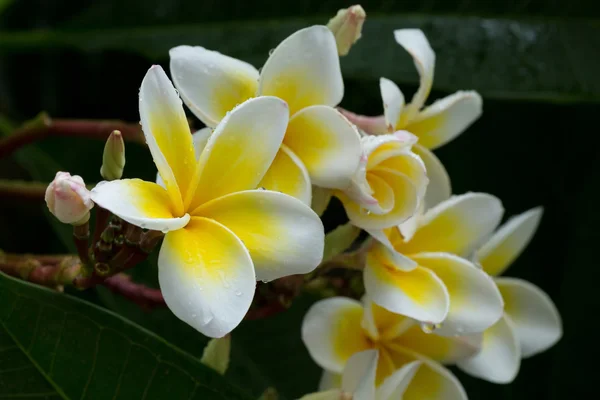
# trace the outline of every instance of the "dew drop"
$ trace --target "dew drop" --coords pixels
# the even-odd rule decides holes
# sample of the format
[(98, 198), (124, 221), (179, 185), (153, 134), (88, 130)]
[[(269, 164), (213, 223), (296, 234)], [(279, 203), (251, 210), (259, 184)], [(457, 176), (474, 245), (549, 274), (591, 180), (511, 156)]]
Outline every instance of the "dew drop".
[(235, 295), (239, 297), (240, 296), (243, 294), (241, 291), (237, 290), (235, 291)]
[(274, 49), (270, 49), (268, 53), (270, 57), (272, 55), (275, 49), (273, 48)]
[(431, 323), (429, 322), (425, 322), (421, 324), (421, 327), (424, 333), (429, 334), (433, 333), (436, 330), (441, 328), (442, 324), (438, 323), (438, 324)]
[(364, 215), (370, 215), (371, 213), (371, 211), (365, 208), (361, 207), (360, 209), (360, 213)]
[(191, 317), (195, 319), (197, 316), (197, 314), (192, 314)]

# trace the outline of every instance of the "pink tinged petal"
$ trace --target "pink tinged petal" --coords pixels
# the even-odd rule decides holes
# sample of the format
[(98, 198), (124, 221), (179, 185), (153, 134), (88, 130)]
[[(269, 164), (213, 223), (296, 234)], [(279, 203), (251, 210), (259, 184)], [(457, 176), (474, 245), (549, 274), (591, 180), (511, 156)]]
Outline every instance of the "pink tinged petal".
[(502, 217), (503, 208), (499, 199), (494, 196), (483, 193), (467, 193), (462, 195), (452, 197), (429, 210), (424, 214), (414, 235), (407, 243), (394, 243), (398, 251), (407, 254), (415, 254), (423, 252), (445, 252), (468, 257), (483, 241), (487, 239), (498, 225)]
[(347, 361), (354, 354), (372, 347), (366, 336), (361, 329), (361, 321), (363, 317), (363, 308), (360, 302), (347, 298), (335, 297), (319, 301), (312, 306), (305, 316), (302, 325), (302, 339), (314, 361), (323, 368), (334, 373), (341, 373)]
[(482, 332), (497, 322), (503, 314), (504, 302), (496, 284), (490, 276), (469, 261), (449, 253), (419, 253), (410, 257), (420, 265), (433, 271), (444, 283), (450, 297), (450, 310), (440, 329), (436, 329), (436, 334), (449, 336), (454, 335), (462, 335)]
[(288, 109), (286, 103), (274, 97), (259, 97), (244, 102), (231, 111), (219, 124), (209, 138), (205, 147), (199, 159), (199, 177), (196, 191), (189, 208), (193, 210), (205, 202), (233, 192), (254, 189), (262, 179), (279, 151), (288, 122)]
[(163, 70), (160, 66), (153, 66), (148, 71), (142, 82), (139, 95), (139, 105), (141, 121), (146, 141), (158, 170), (164, 182), (175, 213), (184, 214), (184, 200), (194, 189), (195, 183), (193, 179), (196, 167), (192, 138), (189, 127), (181, 101), (175, 89)]
[(168, 192), (162, 187), (157, 184), (136, 179), (125, 179), (106, 182), (100, 182), (91, 192), (92, 200), (97, 204), (130, 223), (143, 228), (166, 232), (179, 229), (185, 226), (191, 218), (187, 213), (180, 217), (173, 213)]
[(258, 85), (259, 73), (252, 65), (220, 53), (197, 46), (179, 46), (169, 50), (170, 60), (170, 68), (173, 81), (186, 105), (198, 118), (208, 126), (215, 127), (224, 116), (237, 105), (256, 95)]
[(519, 215), (512, 217), (494, 233), (492, 237), (476, 252), (475, 259), (483, 268), (488, 273), (495, 276), (500, 275), (514, 262), (527, 246), (533, 237), (539, 225), (543, 211), (542, 207), (537, 207)]
[(402, 46), (412, 57), (416, 68), (420, 77), (420, 85), (418, 90), (413, 97), (410, 104), (406, 108), (406, 115), (401, 119), (404, 121), (410, 121), (418, 112), (423, 106), (431, 90), (433, 79), (435, 64), (435, 54), (423, 32), (418, 29), (402, 29), (394, 31), (394, 35), (396, 42)]
[(404, 128), (415, 134), (419, 137), (419, 144), (429, 149), (435, 149), (442, 146), (455, 138), (470, 126), (474, 121), (478, 119), (482, 112), (482, 100), (480, 96), (477, 92), (469, 91), (459, 91), (452, 95), (436, 101), (414, 117)]
[(249, 308), (255, 291), (255, 273), (250, 255), (241, 240), (230, 230), (213, 220), (194, 217), (185, 228), (167, 234), (161, 247), (158, 262), (160, 287), (167, 305), (176, 316), (202, 333), (210, 337), (221, 337), (233, 330), (241, 321)]
[(405, 102), (403, 94), (395, 83), (388, 79), (384, 78), (380, 78), (380, 89), (383, 102), (385, 120), (388, 132), (392, 132), (396, 130)]
[(483, 339), (482, 348), (479, 353), (472, 357), (458, 362), (457, 365), (463, 371), (473, 376), (495, 383), (509, 383), (513, 381), (519, 371), (521, 354), (519, 342), (516, 336), (514, 325), (508, 316), (505, 315), (493, 326), (483, 333)]
[(218, 198), (198, 208), (197, 215), (214, 220), (230, 229), (244, 244), (252, 258), (258, 279), (268, 281), (289, 275), (310, 273), (322, 261), (324, 242), (324, 229), (321, 220), (307, 205), (292, 197), (281, 193), (262, 190), (253, 190), (234, 193)]
[(323, 187), (342, 189), (348, 186), (358, 166), (362, 151), (359, 133), (355, 128), (341, 113), (329, 106), (318, 105), (304, 108), (292, 116), (283, 142), (302, 160), (307, 169), (313, 184)]
[(384, 115), (376, 116), (366, 116), (354, 113), (350, 111), (344, 109), (340, 107), (337, 107), (338, 111), (344, 115), (349, 121), (355, 125), (361, 130), (369, 134), (383, 134), (388, 132)]
[(514, 325), (514, 331), (521, 347), (522, 357), (529, 357), (549, 349), (561, 339), (563, 330), (561, 318), (559, 313), (549, 296), (536, 286), (524, 280), (513, 278), (497, 278), (496, 280), (505, 302), (505, 311)]
[(259, 85), (259, 94), (265, 96), (276, 96), (286, 101), (289, 105), (291, 116), (307, 106), (320, 105), (336, 106), (342, 100), (344, 88), (335, 38), (330, 30), (324, 26), (317, 25), (297, 31), (280, 43), (272, 53), (262, 69)]
[(404, 271), (391, 263), (386, 263), (372, 254), (368, 254), (366, 266), (364, 270), (364, 283), (367, 295), (376, 304), (392, 312), (404, 315), (422, 321), (428, 321), (434, 323), (441, 323), (447, 316), (450, 304), (449, 294), (443, 282), (432, 271), (419, 266), (409, 271)]
[(452, 193), (450, 179), (448, 174), (444, 166), (434, 153), (417, 143), (412, 149), (413, 152), (418, 155), (423, 162), (429, 179), (424, 199), (424, 210), (427, 210), (448, 199), (449, 199)]

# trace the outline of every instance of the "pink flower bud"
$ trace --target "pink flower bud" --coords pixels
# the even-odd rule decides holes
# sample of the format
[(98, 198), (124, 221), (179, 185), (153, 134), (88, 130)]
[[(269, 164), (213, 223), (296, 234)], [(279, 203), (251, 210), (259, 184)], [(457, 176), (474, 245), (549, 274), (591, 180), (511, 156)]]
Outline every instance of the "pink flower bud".
[(90, 195), (90, 191), (86, 188), (85, 183), (80, 176), (72, 176), (67, 172), (57, 172), (55, 178), (48, 187), (45, 194), (45, 200), (50, 211), (58, 220), (64, 223), (75, 225), (80, 225), (86, 223), (89, 219), (89, 212), (92, 208), (94, 204), (91, 199)]
[(361, 37), (362, 28), (366, 15), (364, 9), (359, 5), (355, 5), (348, 8), (339, 10), (336, 16), (330, 20), (327, 26), (333, 33), (335, 37), (339, 56), (346, 56), (353, 44)]

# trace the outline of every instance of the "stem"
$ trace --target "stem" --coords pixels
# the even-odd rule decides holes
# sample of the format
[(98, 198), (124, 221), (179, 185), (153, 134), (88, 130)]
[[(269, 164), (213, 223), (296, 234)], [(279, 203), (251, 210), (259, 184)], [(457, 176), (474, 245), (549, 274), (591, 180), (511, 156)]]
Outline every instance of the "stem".
[(43, 183), (0, 179), (0, 197), (4, 199), (7, 198), (12, 198), (18, 200), (38, 200), (44, 199), (46, 189), (49, 185)]
[(159, 289), (150, 288), (132, 281), (130, 276), (121, 273), (106, 279), (102, 284), (113, 292), (123, 296), (141, 307), (145, 309), (151, 309), (157, 307), (164, 307), (166, 304), (161, 292)]
[(90, 233), (89, 222), (85, 222), (83, 225), (73, 226), (73, 238), (80, 260), (86, 265), (89, 261), (88, 244)]
[(124, 139), (130, 141), (141, 143), (145, 143), (145, 141), (142, 130), (139, 124), (126, 123), (121, 121), (101, 120), (51, 119), (47, 114), (42, 113), (31, 122), (25, 124), (20, 128), (15, 131), (9, 136), (0, 140), (0, 158), (5, 157), (23, 146), (52, 136), (63, 137), (85, 137), (106, 140), (112, 131), (117, 130), (121, 131)]

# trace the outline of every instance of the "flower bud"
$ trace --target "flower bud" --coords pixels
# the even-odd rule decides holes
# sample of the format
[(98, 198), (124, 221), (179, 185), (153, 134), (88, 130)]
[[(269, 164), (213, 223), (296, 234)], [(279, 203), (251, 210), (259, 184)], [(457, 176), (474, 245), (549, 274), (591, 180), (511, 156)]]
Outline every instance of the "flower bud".
[(91, 199), (90, 192), (86, 187), (83, 179), (79, 176), (72, 176), (67, 172), (58, 172), (53, 180), (48, 187), (45, 194), (45, 200), (50, 211), (58, 220), (64, 223), (75, 225), (81, 225), (87, 222), (90, 216), (89, 212), (93, 207), (94, 203)]
[(366, 16), (364, 9), (359, 5), (355, 5), (346, 9), (342, 9), (329, 21), (327, 26), (333, 33), (335, 37), (339, 56), (343, 56), (347, 55), (353, 45), (361, 36), (362, 27)]
[(125, 150), (124, 143), (121, 132), (115, 129), (110, 135), (105, 144), (103, 155), (103, 162), (100, 171), (101, 176), (108, 181), (119, 179), (121, 178), (125, 164)]

